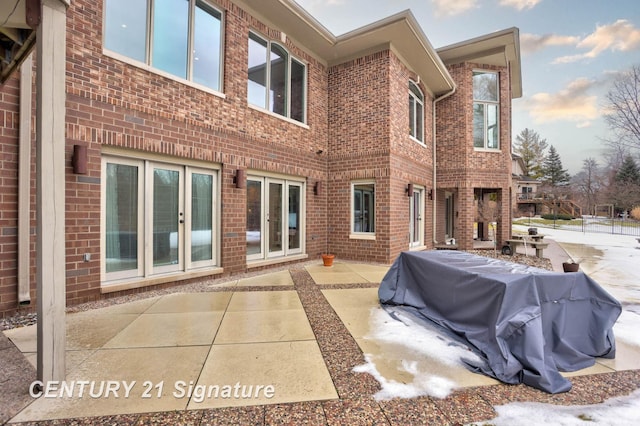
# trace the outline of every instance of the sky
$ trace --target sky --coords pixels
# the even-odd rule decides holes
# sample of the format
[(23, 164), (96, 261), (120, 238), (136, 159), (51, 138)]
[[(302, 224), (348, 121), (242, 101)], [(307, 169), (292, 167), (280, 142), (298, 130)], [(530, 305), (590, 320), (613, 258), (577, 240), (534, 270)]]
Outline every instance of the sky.
[(603, 140), (612, 136), (603, 119), (606, 95), (614, 78), (634, 65), (640, 65), (640, 6), (637, 0), (328, 0), (295, 0), (336, 36), (408, 9), (412, 11), (435, 49), (493, 32), (514, 27), (519, 28), (521, 49), (523, 96), (513, 101), (513, 138), (526, 128), (534, 130), (559, 152), (564, 169), (574, 174), (580, 171), (586, 158), (593, 158), (602, 166), (606, 164), (605, 155), (608, 149)]

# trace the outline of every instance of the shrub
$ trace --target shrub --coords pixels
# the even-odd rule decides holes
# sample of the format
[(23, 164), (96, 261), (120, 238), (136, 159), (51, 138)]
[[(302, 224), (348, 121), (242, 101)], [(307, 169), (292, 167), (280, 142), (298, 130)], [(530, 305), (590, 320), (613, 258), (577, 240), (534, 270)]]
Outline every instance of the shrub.
[(544, 219), (551, 220), (572, 220), (573, 218), (571, 215), (567, 214), (544, 214), (540, 216)]
[(640, 220), (640, 206), (636, 206), (631, 210), (630, 214), (631, 218), (635, 219), (636, 220)]

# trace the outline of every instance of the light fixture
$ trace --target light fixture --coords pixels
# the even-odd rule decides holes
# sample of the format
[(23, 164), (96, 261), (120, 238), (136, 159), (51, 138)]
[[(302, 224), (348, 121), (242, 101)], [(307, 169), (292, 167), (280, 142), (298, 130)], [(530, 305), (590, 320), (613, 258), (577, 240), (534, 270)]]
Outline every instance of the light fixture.
[(78, 174), (87, 174), (87, 145), (74, 145), (73, 150), (72, 163), (73, 173)]
[(414, 190), (414, 186), (413, 183), (409, 183), (406, 188), (407, 196), (412, 197), (413, 195)]
[(428, 196), (429, 200), (433, 200), (433, 189), (430, 189), (428, 192)]
[(321, 195), (322, 193), (322, 182), (320, 181), (316, 181), (314, 188), (314, 194), (317, 195)]
[(244, 189), (246, 186), (246, 179), (245, 170), (241, 169), (237, 169), (234, 178), (234, 183), (237, 189)]

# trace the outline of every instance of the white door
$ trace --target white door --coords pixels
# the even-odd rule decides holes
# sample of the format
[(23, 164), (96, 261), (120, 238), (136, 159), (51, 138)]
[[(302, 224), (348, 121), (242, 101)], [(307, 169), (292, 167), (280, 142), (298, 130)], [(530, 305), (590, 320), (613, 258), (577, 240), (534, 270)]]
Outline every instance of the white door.
[(148, 195), (152, 201), (146, 205), (151, 206), (151, 211), (148, 216), (147, 229), (152, 230), (147, 235), (147, 243), (152, 247), (152, 254), (150, 258), (152, 274), (166, 273), (184, 270), (184, 224), (185, 220), (184, 209), (184, 168), (165, 164), (160, 165), (152, 164), (149, 170), (150, 190)]

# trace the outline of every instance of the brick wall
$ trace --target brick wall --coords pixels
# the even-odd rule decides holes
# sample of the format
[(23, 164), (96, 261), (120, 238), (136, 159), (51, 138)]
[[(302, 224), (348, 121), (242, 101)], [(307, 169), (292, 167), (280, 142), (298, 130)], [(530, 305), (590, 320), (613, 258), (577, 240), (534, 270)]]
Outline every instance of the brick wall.
[[(153, 154), (159, 154), (172, 161), (183, 159), (201, 160), (221, 165), (221, 264), (227, 274), (246, 270), (245, 217), (246, 191), (235, 188), (233, 177), (238, 168), (307, 178), (306, 197), (307, 216), (306, 249), (310, 256), (321, 253), (326, 247), (326, 195), (314, 196), (313, 185), (316, 181), (327, 182), (327, 68), (288, 39), (285, 44), (290, 53), (307, 63), (307, 126), (298, 125), (247, 106), (246, 64), (249, 28), (280, 42), (281, 33), (259, 21), (230, 1), (222, 0), (216, 3), (225, 14), (225, 32), (223, 97), (215, 95), (103, 54), (102, 45), (103, 1), (75, 0), (68, 10), (67, 28), (66, 205), (67, 303), (71, 305), (106, 297), (100, 294), (100, 232), (101, 152), (105, 145)], [(0, 88), (2, 127), (0, 137), (2, 169), (0, 239), (2, 270), (0, 274), (0, 315), (16, 308), (16, 266), (17, 180), (18, 81), (17, 75)], [(74, 175), (70, 164), (74, 144), (88, 147), (88, 172), (84, 175)], [(84, 254), (92, 256), (89, 262), (84, 261)], [(35, 297), (35, 280), (32, 280), (32, 292)]]
[[(511, 95), (508, 69), (504, 68), (490, 67), (469, 63), (449, 65), (449, 71), (458, 86), (455, 94), (439, 103), (437, 108), (437, 152), (438, 188), (458, 191), (455, 210), (458, 214), (455, 221), (455, 232), (457, 241), (463, 249), (473, 248), (473, 226), (475, 219), (475, 210), (473, 192), (474, 188), (494, 189), (498, 192), (503, 219), (499, 220), (497, 232), (499, 241), (507, 239), (510, 234), (510, 213), (509, 202), (511, 179)], [(499, 72), (500, 99), (500, 151), (494, 152), (476, 151), (473, 146), (473, 120), (472, 109), (473, 99), (472, 72), (478, 69), (485, 69)], [(444, 239), (444, 223), (442, 228), (438, 227), (438, 240)], [(444, 221), (444, 204), (440, 218)]]
[(18, 196), (17, 188), (18, 174), (18, 146), (16, 142), (19, 134), (19, 80), (14, 76), (4, 84), (0, 93), (0, 313), (10, 308), (15, 308), (18, 302), (17, 293), (17, 253), (18, 247), (17, 236), (18, 214), (17, 204)]
[[(298, 177), (306, 180), (306, 252), (311, 259), (328, 250), (340, 258), (388, 263), (409, 246), (409, 201), (405, 191), (409, 182), (425, 188), (425, 196), (433, 186), (432, 117), (432, 97), (411, 71), (388, 49), (327, 68), (307, 51), (229, 0), (215, 1), (224, 14), (225, 33), (223, 95), (214, 94), (102, 53), (103, 1), (74, 0), (69, 8), (67, 21), (66, 118), (66, 234), (67, 303), (74, 304), (123, 294), (119, 292), (103, 295), (100, 290), (101, 157), (106, 147), (159, 156), (170, 161), (195, 160), (213, 163), (220, 169), (221, 222), (220, 263), (226, 275), (246, 271), (246, 190), (236, 188), (232, 180), (238, 169)], [(505, 188), (511, 160), (502, 163), (510, 151), (510, 104), (507, 73), (501, 69), (501, 137), (503, 154), (473, 153), (471, 133), (471, 64), (450, 67), (452, 75), (459, 85), (457, 94), (438, 104), (438, 188), (459, 188), (456, 210), (460, 210), (456, 231), (473, 222), (473, 187)], [(285, 44), (289, 52), (307, 64), (307, 124), (301, 126), (247, 106), (247, 38), (250, 29)], [(18, 83), (16, 75), (0, 88), (0, 179), (0, 316), (16, 310), (16, 274)], [(376, 240), (350, 239), (351, 211), (351, 181), (370, 180), (376, 183)], [(417, 81), (425, 96), (425, 139), (422, 145), (408, 136), (408, 80)], [(88, 147), (88, 174), (75, 175), (70, 167), (74, 144)], [(425, 197), (425, 244), (432, 246), (431, 214), (435, 202)], [(316, 182), (322, 182), (321, 194), (313, 193)], [(32, 278), (32, 294), (35, 298), (35, 282)], [(462, 234), (468, 236), (468, 225)]]
[[(409, 201), (406, 191), (408, 183), (424, 186), (426, 195), (432, 186), (433, 160), (431, 143), (432, 127), (432, 99), (425, 88), (421, 87), (425, 95), (425, 144), (419, 144), (409, 136), (408, 92), (410, 79), (418, 80), (391, 51), (386, 50), (333, 67), (329, 71), (329, 176), (332, 196), (328, 203), (329, 249), (340, 257), (389, 263), (401, 252), (409, 249)], [(366, 179), (376, 182), (376, 240), (350, 239), (351, 213), (351, 182)], [(427, 198), (422, 216), (425, 223), (425, 242), (430, 246), (432, 202)]]

